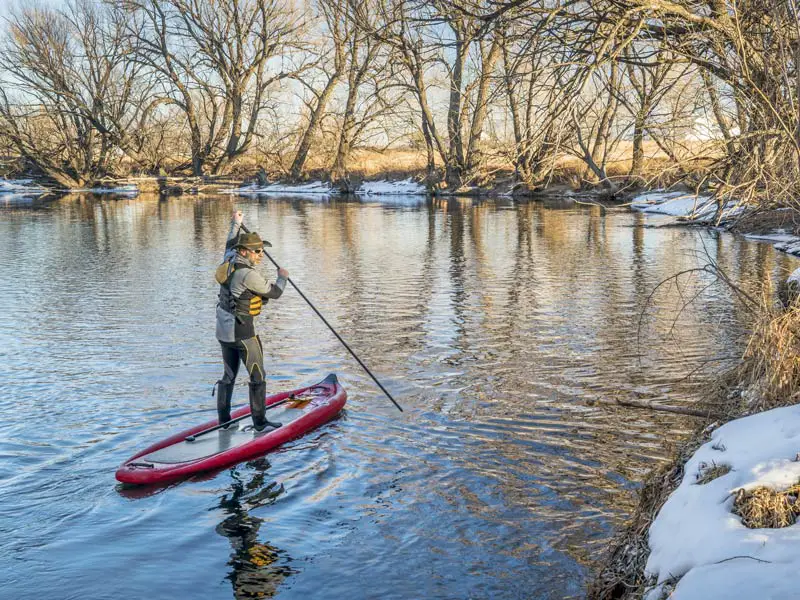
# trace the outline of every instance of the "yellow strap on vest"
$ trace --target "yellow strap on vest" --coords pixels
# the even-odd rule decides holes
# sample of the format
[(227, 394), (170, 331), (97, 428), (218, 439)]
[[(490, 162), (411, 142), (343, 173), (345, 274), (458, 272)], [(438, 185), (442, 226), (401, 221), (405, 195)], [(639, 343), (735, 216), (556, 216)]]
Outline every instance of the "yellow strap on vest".
[(254, 296), (250, 299), (249, 308), (249, 314), (252, 316), (256, 316), (260, 314), (262, 307), (262, 298), (259, 296)]

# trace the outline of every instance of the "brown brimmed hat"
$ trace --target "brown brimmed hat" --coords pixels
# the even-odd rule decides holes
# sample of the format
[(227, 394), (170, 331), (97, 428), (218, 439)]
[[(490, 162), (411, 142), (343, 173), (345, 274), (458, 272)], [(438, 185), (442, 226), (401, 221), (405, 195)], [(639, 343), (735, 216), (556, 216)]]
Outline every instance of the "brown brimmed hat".
[(255, 232), (240, 233), (234, 246), (236, 248), (243, 248), (254, 251), (261, 250), (264, 246), (269, 247), (273, 246), (268, 241), (264, 240)]

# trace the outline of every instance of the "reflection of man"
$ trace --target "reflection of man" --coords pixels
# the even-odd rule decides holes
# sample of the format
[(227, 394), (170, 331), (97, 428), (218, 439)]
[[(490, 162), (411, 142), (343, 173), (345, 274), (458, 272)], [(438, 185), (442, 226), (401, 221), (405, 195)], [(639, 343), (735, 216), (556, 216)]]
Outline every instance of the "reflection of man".
[(242, 212), (234, 210), (223, 263), (217, 270), (216, 279), (220, 284), (219, 299), (216, 310), (216, 335), (221, 345), (224, 364), (224, 376), (217, 383), (217, 406), (219, 422), (224, 423), (230, 420), (230, 412), (233, 389), (240, 362), (244, 363), (249, 374), (249, 398), (254, 429), (262, 431), (269, 426), (280, 427), (280, 423), (267, 421), (265, 407), (266, 383), (264, 378), (263, 351), (260, 339), (255, 333), (254, 317), (260, 314), (263, 302), (280, 297), (286, 285), (289, 271), (279, 269), (276, 284), (270, 284), (254, 268), (263, 260), (263, 246), (272, 246), (254, 232), (242, 232)]
[(258, 532), (264, 520), (248, 515), (248, 509), (259, 508), (273, 503), (283, 493), (283, 487), (274, 482), (264, 485), (264, 471), (269, 468), (269, 464), (264, 458), (247, 464), (259, 470), (251, 480), (245, 483), (240, 477), (238, 469), (232, 471), (233, 482), (230, 492), (221, 498), (219, 506), (229, 516), (217, 526), (216, 531), (221, 535), (229, 539), (233, 550), (229, 564), (232, 568), (229, 577), (233, 585), (234, 597), (237, 599), (273, 597), (282, 582), (295, 572), (290, 566), (278, 564), (287, 560), (282, 551), (268, 544), (258, 542)]

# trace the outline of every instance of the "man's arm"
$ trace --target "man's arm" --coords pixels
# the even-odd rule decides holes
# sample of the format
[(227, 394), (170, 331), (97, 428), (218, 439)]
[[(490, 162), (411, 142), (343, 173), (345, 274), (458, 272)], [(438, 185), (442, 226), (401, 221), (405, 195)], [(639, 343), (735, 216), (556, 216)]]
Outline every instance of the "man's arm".
[(275, 283), (273, 284), (268, 283), (266, 279), (254, 270), (250, 270), (246, 276), (243, 282), (246, 288), (252, 292), (264, 298), (273, 299), (279, 298), (282, 294), (285, 288), (287, 282), (288, 274), (285, 270), (281, 269)]
[(226, 262), (232, 260), (236, 252), (233, 245), (240, 232), (243, 221), (243, 216), (242, 212), (238, 210), (234, 210), (232, 214), (230, 230), (227, 238), (223, 262)]

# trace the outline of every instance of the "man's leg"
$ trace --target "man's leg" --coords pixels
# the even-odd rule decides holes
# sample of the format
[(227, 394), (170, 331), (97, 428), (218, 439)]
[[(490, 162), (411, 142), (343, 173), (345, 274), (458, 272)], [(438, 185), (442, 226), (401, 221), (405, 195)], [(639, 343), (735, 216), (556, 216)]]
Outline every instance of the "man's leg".
[(267, 421), (265, 406), (266, 384), (264, 379), (263, 354), (260, 340), (257, 336), (241, 341), (244, 348), (244, 362), (250, 377), (249, 389), (251, 413), (255, 429), (260, 432), (268, 426), (275, 427), (280, 427), (281, 423)]
[(230, 409), (235, 380), (237, 376), (240, 362), (240, 351), (236, 346), (220, 342), (224, 365), (224, 377), (217, 382), (217, 399), (218, 421), (221, 424), (230, 421), (231, 417)]

